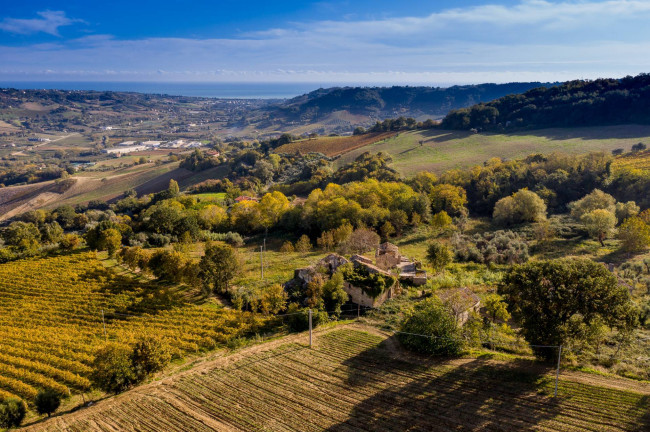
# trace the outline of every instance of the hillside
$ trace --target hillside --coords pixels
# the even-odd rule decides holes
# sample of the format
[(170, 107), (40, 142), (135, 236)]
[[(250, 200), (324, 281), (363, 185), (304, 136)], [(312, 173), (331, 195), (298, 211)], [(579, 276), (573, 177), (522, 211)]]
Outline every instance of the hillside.
[(531, 89), (553, 85), (548, 83), (531, 82), (527, 83), (487, 84), (460, 86), (453, 86), (448, 88), (399, 86), (387, 87), (337, 87), (317, 90), (289, 100), (274, 107), (265, 108), (275, 120), (294, 121), (317, 123), (333, 113), (344, 111), (354, 115), (362, 115), (371, 120), (399, 116), (441, 118), (451, 110), (469, 106), (481, 102), (486, 102), (506, 95), (521, 93)]
[(439, 173), (456, 168), (464, 168), (483, 163), (489, 159), (495, 157), (510, 159), (522, 158), (535, 153), (565, 152), (575, 154), (593, 151), (610, 151), (619, 148), (629, 151), (631, 146), (641, 141), (650, 142), (650, 126), (633, 125), (611, 126), (565, 129), (547, 129), (528, 131), (517, 133), (482, 133), (474, 134), (469, 132), (433, 129), (426, 131), (414, 131), (402, 133), (386, 140), (359, 148), (342, 155), (338, 162), (339, 166), (350, 162), (363, 152), (387, 152), (393, 159), (392, 167), (406, 177), (422, 170), (429, 170)]
[[(167, 188), (171, 179), (176, 180), (182, 188), (187, 187), (209, 178), (221, 178), (227, 171), (227, 166), (217, 167), (205, 171), (194, 172), (178, 167), (178, 163), (169, 163), (164, 165), (145, 164), (106, 172), (98, 171), (88, 171), (77, 174), (62, 182), (49, 181), (27, 185), (0, 188), (0, 221), (10, 218), (30, 210), (42, 208), (51, 208), (66, 204), (74, 205), (87, 203), (93, 200), (100, 200), (110, 202), (122, 196), (124, 192), (134, 188), (139, 195), (158, 192)], [(60, 187), (63, 183), (67, 187)]]
[(313, 350), (306, 346), (306, 334), (288, 337), (205, 362), (192, 369), (150, 384), (67, 415), (53, 418), (24, 429), (30, 431), (77, 430), (94, 431), (138, 430), (227, 431), (322, 431), (451, 430), (640, 431), (650, 427), (650, 389), (645, 385), (621, 379), (602, 379), (597, 376), (575, 373), (563, 373), (559, 383), (558, 399), (553, 397), (553, 368), (538, 366), (525, 361), (503, 361), (475, 358), (436, 360), (413, 355), (402, 350), (394, 338), (359, 324), (316, 331)]
[(641, 74), (635, 77), (630, 76), (620, 79), (577, 80), (551, 87), (542, 87), (530, 90), (522, 94), (505, 96), (490, 102), (451, 112), (443, 119), (442, 126), (448, 129), (468, 130), (474, 128), (481, 130), (525, 129), (534, 129), (554, 127), (568, 127), (595, 126), (636, 123), (641, 124), (650, 124), (650, 74)]

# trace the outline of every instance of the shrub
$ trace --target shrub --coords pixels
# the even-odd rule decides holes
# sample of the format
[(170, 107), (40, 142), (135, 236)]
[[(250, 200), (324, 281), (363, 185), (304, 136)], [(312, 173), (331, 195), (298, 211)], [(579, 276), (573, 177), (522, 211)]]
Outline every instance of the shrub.
[(73, 250), (81, 243), (81, 239), (78, 235), (74, 234), (67, 234), (62, 237), (59, 244), (62, 250), (69, 251)]
[(36, 409), (39, 414), (47, 414), (49, 418), (52, 413), (56, 411), (60, 405), (61, 401), (61, 395), (58, 393), (50, 389), (42, 390), (37, 394), (35, 401), (35, 405)]
[(215, 233), (208, 231), (201, 231), (199, 238), (203, 241), (219, 241), (224, 242), (232, 246), (236, 247), (240, 247), (244, 245), (244, 239), (239, 233), (235, 232), (219, 233)]
[[(309, 329), (309, 308), (302, 308), (296, 303), (291, 303), (287, 310), (287, 323), (290, 329), (295, 332), (304, 331)], [(329, 321), (329, 317), (326, 312), (319, 310), (312, 309), (312, 328), (314, 328)]]
[(598, 209), (605, 209), (615, 214), (616, 208), (616, 201), (614, 197), (598, 189), (596, 189), (579, 200), (573, 202), (568, 205), (572, 217), (577, 220), (580, 221), (583, 215)]
[(529, 258), (528, 244), (520, 235), (512, 231), (497, 231), (471, 236), (456, 234), (452, 237), (452, 242), (455, 252), (455, 258), (459, 261), (467, 261), (481, 263), (509, 264), (526, 262)]
[(296, 251), (303, 253), (310, 252), (312, 248), (312, 245), (310, 240), (308, 236), (306, 235), (302, 235), (296, 243), (295, 246)]
[(404, 346), (411, 350), (427, 354), (450, 356), (458, 355), (461, 351), (463, 346), (458, 326), (451, 310), (447, 307), (436, 297), (431, 297), (416, 304), (412, 310), (408, 311), (400, 327), (399, 339)]
[(291, 253), (295, 252), (295, 249), (293, 245), (290, 241), (285, 241), (282, 245), (280, 249), (280, 252), (287, 253)]

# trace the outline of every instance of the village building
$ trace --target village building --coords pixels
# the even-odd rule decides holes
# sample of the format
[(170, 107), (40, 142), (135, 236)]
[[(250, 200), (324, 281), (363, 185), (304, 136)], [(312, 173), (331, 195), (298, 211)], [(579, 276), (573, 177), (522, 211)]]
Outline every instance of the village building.
[(148, 149), (148, 147), (143, 145), (139, 145), (137, 146), (123, 147), (119, 147), (104, 149), (102, 151), (107, 154), (113, 154), (119, 156), (130, 153), (134, 152), (143, 151)]

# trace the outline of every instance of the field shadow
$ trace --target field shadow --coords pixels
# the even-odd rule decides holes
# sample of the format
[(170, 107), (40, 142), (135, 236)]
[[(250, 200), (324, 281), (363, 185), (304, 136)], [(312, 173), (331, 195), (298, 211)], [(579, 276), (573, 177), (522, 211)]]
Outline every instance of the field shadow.
[(509, 132), (505, 135), (516, 137), (523, 137), (534, 136), (551, 140), (565, 140), (574, 139), (591, 140), (614, 139), (636, 139), (647, 138), (650, 134), (650, 127), (641, 125), (612, 125), (610, 126), (594, 128), (590, 127), (566, 128), (554, 128), (535, 130), (524, 130)]
[(470, 359), (465, 362), (446, 359), (418, 358), (416, 363), (391, 354), (388, 345), (397, 343), (389, 339), (383, 343), (344, 362), (349, 372), (347, 383), (353, 391), (371, 395), (356, 405), (350, 414), (349, 419), (326, 429), (332, 432), (347, 431), (362, 423), (364, 430), (380, 431), (391, 430), (425, 431), (450, 430), (514, 430), (523, 431), (536, 430), (540, 423), (556, 417), (560, 412), (558, 400), (547, 393), (548, 384), (546, 374), (548, 367), (531, 366), (529, 362), (498, 364), (488, 359)]
[(640, 420), (639, 428), (634, 432), (650, 431), (650, 396), (644, 396), (639, 403), (639, 407), (646, 410), (645, 413)]
[(428, 143), (432, 142), (437, 143), (467, 138), (469, 136), (473, 133), (466, 131), (445, 130), (435, 129), (430, 129), (422, 132), (421, 135), (426, 138), (425, 142)]

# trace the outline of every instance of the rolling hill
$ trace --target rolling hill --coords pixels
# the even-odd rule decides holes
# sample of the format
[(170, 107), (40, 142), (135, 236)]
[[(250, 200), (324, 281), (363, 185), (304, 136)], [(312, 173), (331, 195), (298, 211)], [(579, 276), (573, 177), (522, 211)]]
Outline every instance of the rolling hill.
[(595, 151), (609, 151), (619, 148), (629, 151), (631, 146), (641, 141), (650, 142), (650, 126), (636, 125), (623, 125), (619, 126), (590, 127), (566, 129), (560, 128), (535, 130), (518, 133), (477, 133), (437, 129), (418, 131), (403, 132), (388, 139), (358, 148), (344, 154), (336, 161), (339, 166), (352, 161), (360, 154), (367, 151), (372, 153), (385, 152), (391, 155), (393, 160), (392, 166), (405, 176), (409, 176), (423, 170), (428, 170), (438, 173), (451, 169), (468, 167), (482, 163), (493, 157), (509, 159), (522, 158), (535, 153), (565, 152), (574, 154)]

